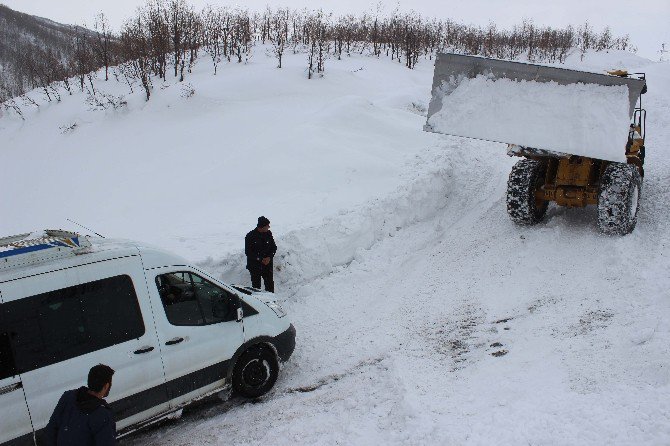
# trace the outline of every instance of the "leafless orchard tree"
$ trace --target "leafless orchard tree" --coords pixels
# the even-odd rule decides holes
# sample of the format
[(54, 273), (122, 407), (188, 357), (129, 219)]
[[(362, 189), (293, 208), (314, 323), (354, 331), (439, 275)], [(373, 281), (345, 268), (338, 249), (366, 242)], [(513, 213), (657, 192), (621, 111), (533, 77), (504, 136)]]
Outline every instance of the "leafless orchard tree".
[(185, 0), (169, 0), (166, 10), (166, 19), (170, 32), (170, 37), (172, 46), (174, 77), (177, 77), (180, 67), (183, 71), (182, 58), (184, 51), (184, 33), (186, 25), (185, 23), (187, 11)]
[(253, 39), (251, 21), (249, 14), (247, 10), (236, 10), (230, 20), (229, 36), (230, 46), (229, 54), (232, 54), (237, 57), (237, 62), (240, 63), (249, 59), (253, 43)]
[(276, 11), (271, 11), (268, 7), (266, 13), (269, 25), (268, 30), (268, 38), (271, 42), (273, 54), (278, 59), (278, 68), (282, 68), (282, 59), (288, 43), (289, 21), (289, 11), (287, 8), (279, 9)]
[(96, 57), (97, 65), (105, 67), (105, 81), (109, 81), (109, 68), (113, 62), (112, 56), (114, 51), (113, 44), (114, 44), (113, 37), (109, 24), (105, 15), (101, 12), (96, 16), (94, 24), (95, 36), (92, 47)]
[(121, 48), (127, 62), (122, 65), (122, 69), (128, 77), (138, 79), (143, 87), (147, 101), (150, 99), (152, 86), (151, 78), (152, 72), (152, 54), (150, 46), (150, 37), (145, 34), (145, 25), (139, 16), (135, 19), (125, 24), (121, 36)]
[(225, 49), (224, 40), (224, 36), (227, 32), (226, 25), (223, 17), (225, 13), (219, 9), (215, 9), (209, 6), (202, 11), (202, 44), (205, 50), (212, 60), (215, 76), (217, 72), (218, 65), (221, 61), (222, 46)]
[(85, 83), (88, 78), (92, 90), (94, 88), (92, 78), (87, 76), (88, 74), (96, 69), (95, 57), (91, 39), (81, 30), (75, 35), (74, 46), (73, 70), (76, 74), (79, 81), (81, 91), (83, 92), (85, 88)]
[(198, 51), (201, 45), (202, 25), (202, 21), (199, 15), (190, 8), (185, 12), (184, 25), (184, 39), (182, 63), (180, 81), (184, 81), (183, 68), (186, 59), (188, 59), (187, 72), (191, 73), (197, 59)]
[(308, 79), (312, 78), (316, 70), (317, 48), (317, 38), (316, 40), (317, 27), (320, 25), (317, 22), (318, 18), (314, 17), (309, 17), (305, 25), (305, 31), (306, 38), (309, 42), (308, 46), (307, 59), (307, 67)]

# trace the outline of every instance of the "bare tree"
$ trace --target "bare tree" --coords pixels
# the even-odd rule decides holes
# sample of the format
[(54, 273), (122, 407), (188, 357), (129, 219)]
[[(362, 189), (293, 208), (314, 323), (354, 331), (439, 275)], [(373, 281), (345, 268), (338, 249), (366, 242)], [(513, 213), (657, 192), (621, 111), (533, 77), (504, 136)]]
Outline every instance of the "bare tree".
[(579, 34), (578, 45), (581, 52), (581, 59), (583, 59), (588, 49), (593, 48), (595, 37), (591, 28), (587, 20), (580, 30)]
[(123, 69), (128, 77), (138, 79), (143, 87), (147, 101), (150, 99), (152, 86), (151, 77), (152, 69), (150, 45), (150, 38), (145, 33), (145, 27), (140, 15), (131, 22), (126, 23), (121, 34), (121, 41), (124, 58), (127, 62), (123, 65)]
[(112, 63), (112, 46), (113, 36), (106, 17), (101, 11), (96, 17), (94, 22), (95, 38), (92, 47), (97, 59), (97, 64), (105, 67), (105, 81), (109, 80), (108, 72), (109, 68)]
[[(72, 70), (76, 75), (78, 77), (81, 91), (84, 91), (84, 86), (87, 74), (96, 69), (95, 57), (93, 51), (90, 38), (86, 35), (81, 27), (75, 35), (74, 44), (74, 57), (72, 65)], [(89, 79), (89, 80), (93, 89), (92, 81), (93, 80)]]
[(190, 74), (197, 59), (198, 50), (200, 46), (200, 39), (202, 27), (202, 22), (198, 14), (197, 15), (189, 6), (184, 13), (183, 30), (184, 35), (183, 54), (182, 59), (180, 81), (184, 81), (184, 67), (185, 61), (188, 57), (188, 66), (187, 70)]
[(212, 60), (212, 62), (214, 69), (214, 75), (216, 75), (218, 65), (221, 61), (221, 49), (223, 41), (224, 31), (223, 12), (219, 9), (213, 9), (210, 5), (203, 10), (202, 17), (203, 26), (202, 27), (202, 41), (205, 52), (207, 52)]
[(272, 45), (272, 51), (278, 61), (278, 68), (282, 68), (282, 60), (288, 41), (288, 33), (289, 11), (286, 7), (283, 9), (279, 9), (275, 12), (272, 12), (268, 9), (267, 13), (269, 18), (269, 29), (268, 31), (269, 39)]
[(330, 47), (329, 32), (329, 23), (331, 16), (329, 15), (325, 15), (320, 9), (316, 15), (317, 17), (316, 28), (314, 36), (317, 42), (318, 53), (317, 54), (317, 73), (323, 74), (325, 71), (325, 61), (328, 56)]
[(168, 55), (170, 52), (170, 33), (169, 26), (166, 15), (166, 8), (161, 0), (154, 0), (148, 2), (143, 10), (138, 11), (137, 17), (133, 20), (139, 20), (146, 28), (147, 40), (147, 50), (153, 72), (164, 80), (166, 79), (168, 60)]
[(231, 20), (230, 35), (230, 53), (234, 54), (237, 58), (238, 63), (242, 63), (244, 58), (248, 59), (251, 50), (252, 32), (249, 14), (247, 10), (237, 10)]
[(167, 21), (169, 28), (172, 47), (173, 58), (174, 76), (177, 77), (183, 51), (182, 49), (184, 10), (184, 2), (181, 0), (170, 0), (166, 11), (167, 15)]

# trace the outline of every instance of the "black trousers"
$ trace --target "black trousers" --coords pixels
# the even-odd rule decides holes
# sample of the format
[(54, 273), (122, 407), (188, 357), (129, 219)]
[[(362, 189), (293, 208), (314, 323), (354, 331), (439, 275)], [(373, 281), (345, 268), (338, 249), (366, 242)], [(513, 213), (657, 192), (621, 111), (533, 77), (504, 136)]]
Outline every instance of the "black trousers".
[(262, 265), (262, 262), (257, 268), (256, 266), (248, 268), (250, 272), (251, 277), (252, 287), (259, 289), (261, 288), (261, 279), (262, 277), (265, 286), (265, 290), (269, 292), (274, 292), (273, 269), (272, 261), (269, 265)]

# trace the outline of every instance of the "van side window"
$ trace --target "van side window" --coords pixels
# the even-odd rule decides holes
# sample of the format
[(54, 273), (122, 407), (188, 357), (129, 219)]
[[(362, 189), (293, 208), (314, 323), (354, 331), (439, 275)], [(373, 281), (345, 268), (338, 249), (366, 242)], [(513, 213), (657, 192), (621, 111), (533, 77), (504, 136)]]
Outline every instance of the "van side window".
[[(15, 365), (11, 349), (9, 334), (6, 332), (0, 332), (0, 379), (4, 379), (16, 375)], [(0, 305), (0, 321), (1, 319), (2, 305)]]
[(160, 275), (156, 277), (156, 282), (166, 315), (170, 324), (178, 326), (197, 326), (237, 320), (238, 297), (199, 276), (190, 272), (176, 272), (174, 273)]
[(145, 329), (136, 294), (131, 278), (127, 274), (86, 283), (25, 298), (3, 304), (3, 316), (14, 352), (17, 372), (23, 373), (141, 337), (145, 333)]

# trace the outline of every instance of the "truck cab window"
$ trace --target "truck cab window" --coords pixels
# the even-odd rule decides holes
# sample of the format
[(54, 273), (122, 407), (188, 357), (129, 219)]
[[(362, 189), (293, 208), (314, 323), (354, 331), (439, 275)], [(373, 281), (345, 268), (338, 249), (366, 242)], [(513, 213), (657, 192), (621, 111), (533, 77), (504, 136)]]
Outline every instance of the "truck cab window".
[(167, 318), (170, 324), (178, 326), (195, 326), (206, 325), (236, 320), (238, 301), (238, 297), (203, 278), (190, 272), (175, 272), (156, 276), (156, 283)]

